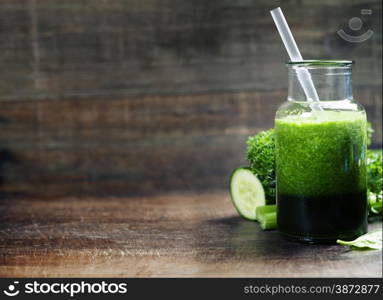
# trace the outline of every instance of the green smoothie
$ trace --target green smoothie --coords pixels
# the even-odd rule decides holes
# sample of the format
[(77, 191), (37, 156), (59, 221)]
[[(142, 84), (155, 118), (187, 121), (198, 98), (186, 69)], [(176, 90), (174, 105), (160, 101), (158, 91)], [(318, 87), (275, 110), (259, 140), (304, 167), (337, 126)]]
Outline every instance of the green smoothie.
[(278, 225), (279, 230), (289, 236), (311, 241), (333, 240), (339, 238), (354, 238), (366, 232), (366, 215), (367, 211), (366, 186), (366, 117), (365, 112), (344, 111), (315, 111), (275, 119), (276, 157)]

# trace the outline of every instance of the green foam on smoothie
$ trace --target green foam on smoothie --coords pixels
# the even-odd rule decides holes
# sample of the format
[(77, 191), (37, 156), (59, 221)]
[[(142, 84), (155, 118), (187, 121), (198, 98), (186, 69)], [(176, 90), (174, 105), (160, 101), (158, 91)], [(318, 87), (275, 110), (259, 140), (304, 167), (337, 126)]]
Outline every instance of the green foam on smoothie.
[(366, 141), (366, 116), (365, 112), (343, 111), (315, 111), (275, 119), (276, 150), (276, 164), (278, 180), (278, 194), (297, 196), (301, 195), (308, 196), (337, 195), (362, 191), (366, 189), (365, 147)]

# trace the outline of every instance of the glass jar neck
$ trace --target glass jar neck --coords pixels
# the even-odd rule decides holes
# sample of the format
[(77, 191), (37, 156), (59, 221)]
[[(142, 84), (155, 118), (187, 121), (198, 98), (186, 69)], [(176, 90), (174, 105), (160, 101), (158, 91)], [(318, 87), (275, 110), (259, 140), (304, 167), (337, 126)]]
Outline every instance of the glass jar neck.
[(288, 64), (288, 100), (300, 102), (303, 101), (314, 101), (308, 99), (301, 85), (302, 72), (305, 68), (309, 73), (317, 94), (320, 101), (336, 101), (349, 99), (349, 100), (353, 99), (352, 90), (352, 70), (351, 65), (338, 65), (331, 66), (315, 65), (313, 66), (305, 64)]

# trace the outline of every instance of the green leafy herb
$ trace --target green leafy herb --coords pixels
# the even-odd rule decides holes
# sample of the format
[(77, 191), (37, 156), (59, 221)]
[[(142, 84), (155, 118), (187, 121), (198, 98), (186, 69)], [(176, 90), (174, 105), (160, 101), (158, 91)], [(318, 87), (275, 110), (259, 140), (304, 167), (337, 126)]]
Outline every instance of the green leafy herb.
[(380, 150), (368, 150), (367, 153), (367, 157), (368, 179), (368, 187), (371, 192), (378, 194), (382, 192), (383, 183), (383, 179), (382, 174), (383, 176), (382, 157), (382, 151)]
[(368, 196), (369, 214), (370, 216), (375, 215), (380, 215), (382, 212), (382, 191), (380, 194), (376, 194), (371, 192), (368, 192)]
[(376, 231), (370, 232), (359, 237), (353, 241), (349, 241), (337, 240), (338, 244), (351, 246), (353, 249), (357, 250), (370, 249), (374, 249), (378, 250), (382, 249), (382, 230), (378, 230)]
[(382, 213), (382, 198), (383, 178), (382, 155), (382, 151), (376, 150), (367, 150), (367, 170), (368, 192), (368, 196), (369, 214), (370, 216), (380, 214)]
[(257, 175), (263, 186), (265, 191), (266, 200), (269, 205), (275, 203), (275, 159), (274, 154), (275, 150), (274, 141), (274, 130), (272, 129), (270, 130), (261, 132), (254, 136), (248, 138), (247, 143), (247, 158), (250, 164), (250, 168), (253, 173)]

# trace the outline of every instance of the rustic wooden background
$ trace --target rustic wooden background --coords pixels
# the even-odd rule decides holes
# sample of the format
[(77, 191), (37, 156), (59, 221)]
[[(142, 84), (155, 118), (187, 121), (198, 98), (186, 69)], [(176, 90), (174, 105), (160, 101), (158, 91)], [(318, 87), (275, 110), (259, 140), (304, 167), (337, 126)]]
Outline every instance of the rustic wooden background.
[[(0, 0), (0, 197), (37, 195), (41, 196), (70, 195), (82, 196), (95, 195), (123, 196), (180, 191), (196, 191), (225, 188), (232, 168), (244, 164), (245, 141), (248, 136), (272, 126), (275, 110), (285, 100), (287, 77), (284, 65), (287, 57), (268, 11), (281, 4), (305, 58), (351, 59), (356, 61), (354, 73), (354, 95), (366, 108), (376, 130), (373, 146), (380, 147), (382, 140), (382, 68), (381, 1), (341, 0), (307, 1), (281, 1), (163, 0), (82, 0)], [(375, 32), (372, 38), (361, 44), (350, 44), (337, 36), (336, 31), (342, 28), (350, 34), (347, 21), (354, 16), (363, 18), (364, 24), (358, 35), (370, 28)], [(361, 15), (361, 9), (372, 9), (372, 15)]]

